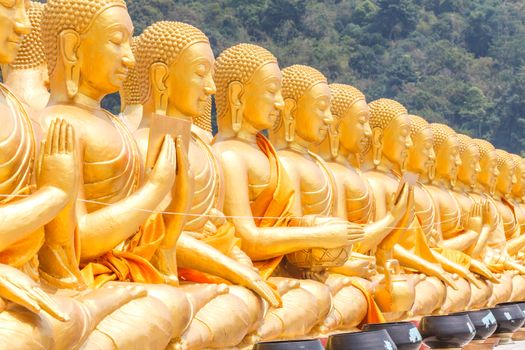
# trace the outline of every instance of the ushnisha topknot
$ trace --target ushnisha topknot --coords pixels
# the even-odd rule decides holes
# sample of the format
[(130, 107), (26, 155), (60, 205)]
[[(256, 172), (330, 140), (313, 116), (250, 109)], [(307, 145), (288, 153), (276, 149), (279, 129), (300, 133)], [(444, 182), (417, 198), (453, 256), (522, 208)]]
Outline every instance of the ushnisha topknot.
[(410, 133), (411, 137), (413, 137), (423, 130), (423, 129), (430, 128), (430, 125), (426, 120), (419, 116), (415, 115), (409, 115), (410, 121)]
[(283, 78), (283, 87), (282, 91), (283, 99), (290, 99), (299, 100), (308, 89), (319, 83), (327, 83), (326, 77), (320, 72), (314, 68), (302, 65), (293, 65), (282, 70)]
[(151, 87), (149, 73), (149, 69), (152, 64), (159, 62), (163, 63), (169, 66), (175, 62), (183, 50), (195, 43), (200, 42), (209, 43), (208, 37), (199, 29), (191, 25), (181, 22), (165, 21), (161, 21), (153, 24), (146, 28), (135, 45), (135, 49), (134, 53), (136, 62), (135, 68), (141, 93), (141, 103), (146, 102), (150, 95)]
[(394, 119), (399, 116), (409, 114), (406, 108), (398, 102), (390, 99), (382, 98), (369, 103), (371, 113), (370, 120), (370, 125), (372, 129), (377, 127), (381, 129), (385, 129), (390, 123)]
[(495, 150), (494, 146), (489, 142), (485, 140), (481, 139), (473, 139), (472, 142), (477, 146), (481, 156), (481, 158), (488, 156), (488, 154)]
[(452, 129), (446, 125), (439, 123), (434, 123), (430, 124), (433, 134), (433, 138), (434, 148), (436, 153), (438, 152), (440, 148), (448, 139), (456, 136), (456, 132)]
[(354, 87), (349, 85), (343, 84), (339, 84), (335, 83), (329, 85), (332, 97), (331, 106), (331, 111), (334, 118), (341, 118), (350, 107), (359, 100), (366, 101), (365, 95), (361, 91)]
[(496, 149), (496, 153), (497, 157), (496, 160), (498, 168), (498, 169), (502, 169), (505, 165), (506, 166), (510, 169), (514, 169), (515, 168), (515, 164), (510, 154), (504, 150), (500, 149)]
[(48, 64), (49, 75), (52, 75), (56, 66), (58, 51), (58, 42), (59, 34), (65, 30), (70, 29), (74, 30), (80, 34), (86, 33), (98, 15), (110, 7), (120, 6), (126, 8), (126, 4), (124, 0), (48, 0), (46, 4), (42, 22), (42, 37), (45, 47), (45, 51)]
[(44, 12), (45, 5), (39, 2), (31, 1), (27, 12), (32, 28), (30, 33), (24, 36), (18, 50), (16, 59), (9, 65), (14, 69), (29, 69), (36, 68), (46, 63), (46, 58), (44, 50), (44, 45), (42, 39), (42, 35), (41, 24)]
[(212, 115), (212, 96), (208, 96), (207, 103), (205, 111), (202, 115), (198, 117), (193, 120), (193, 123), (200, 128), (211, 133), (212, 131), (212, 125), (211, 121)]
[(457, 134), (459, 142), (459, 152), (461, 156), (466, 150), (470, 148), (475, 149), (475, 150), (479, 155), (479, 150), (478, 148), (473, 142), (472, 138), (464, 134)]
[(242, 43), (231, 47), (223, 51), (216, 60), (214, 80), (216, 85), (217, 91), (215, 98), (217, 111), (217, 115), (220, 119), (226, 113), (227, 107), (227, 103), (228, 85), (232, 82), (236, 81), (247, 84), (255, 72), (262, 66), (268, 63), (277, 63), (277, 60), (273, 54), (264, 48), (256, 45)]

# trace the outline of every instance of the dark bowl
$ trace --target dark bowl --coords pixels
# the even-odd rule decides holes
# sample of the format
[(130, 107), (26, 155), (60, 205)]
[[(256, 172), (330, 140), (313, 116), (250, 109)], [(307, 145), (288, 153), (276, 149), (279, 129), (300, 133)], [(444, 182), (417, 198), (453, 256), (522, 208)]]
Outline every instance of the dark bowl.
[(513, 305), (518, 305), (524, 314), (525, 314), (525, 302), (519, 302), (513, 301), (515, 302), (506, 302), (497, 304), (496, 307), (498, 306)]
[(417, 327), (413, 323), (409, 322), (392, 322), (390, 323), (381, 323), (367, 324), (362, 327), (364, 331), (378, 330), (385, 329), (396, 345), (398, 350), (418, 350), (422, 342), (422, 338)]
[(326, 346), (326, 350), (356, 350), (371, 349), (378, 350), (382, 349), (389, 350), (397, 350), (396, 346), (389, 335), (386, 330), (378, 330), (376, 331), (369, 331), (331, 335), (328, 339)]
[(509, 304), (503, 304), (490, 309), (494, 315), (498, 324), (498, 326), (494, 334), (504, 334), (513, 333), (519, 329), (525, 322), (525, 316), (523, 312), (519, 306), (514, 303)]
[(313, 339), (311, 340), (298, 340), (278, 341), (262, 342), (258, 343), (253, 346), (253, 350), (324, 350), (324, 349), (321, 343), (318, 339)]
[(476, 331), (475, 340), (482, 340), (486, 339), (492, 335), (497, 329), (498, 325), (494, 316), (490, 309), (484, 309), (482, 310), (470, 311), (458, 312), (451, 315), (468, 315), (472, 322), (474, 326)]
[(437, 348), (441, 349), (450, 348), (461, 348), (470, 342), (475, 336), (475, 328), (468, 315), (446, 315), (444, 316), (427, 316), (422, 318), (419, 324), (419, 329), (425, 344), (431, 348)]

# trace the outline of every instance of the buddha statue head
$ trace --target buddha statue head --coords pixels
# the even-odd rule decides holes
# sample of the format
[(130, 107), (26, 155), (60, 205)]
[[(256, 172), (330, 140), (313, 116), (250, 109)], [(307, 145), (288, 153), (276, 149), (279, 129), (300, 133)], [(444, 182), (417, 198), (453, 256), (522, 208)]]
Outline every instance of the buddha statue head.
[(28, 1), (26, 0), (4, 0), (0, 2), (0, 64), (8, 64), (15, 60), (21, 42), (24, 36), (30, 33), (31, 27), (27, 13)]
[(410, 134), (410, 120), (406, 108), (396, 101), (389, 99), (384, 98), (368, 103), (371, 111), (370, 124), (372, 130), (371, 145), (368, 157), (372, 156), (374, 167), (379, 165), (385, 160), (400, 168), (396, 170), (406, 169), (406, 162), (408, 155), (408, 151), (413, 144)]
[(66, 102), (74, 99), (78, 95), (98, 103), (106, 95), (118, 91), (122, 86), (130, 69), (134, 66), (135, 60), (131, 50), (131, 41), (133, 30), (133, 26), (124, 0), (48, 0), (42, 21), (42, 36), (45, 48), (50, 80), (51, 103)]
[(441, 179), (455, 187), (457, 177), (458, 169), (461, 164), (461, 159), (459, 153), (459, 140), (454, 130), (444, 124), (436, 123), (430, 124), (432, 130), (434, 143), (434, 148), (436, 155), (436, 178)]
[(41, 33), (41, 23), (45, 5), (41, 3), (32, 1), (27, 11), (28, 16), (31, 24), (31, 32), (27, 35), (25, 35), (21, 43), (15, 60), (8, 65), (4, 66), (2, 70), (4, 81), (19, 98), (35, 110), (43, 109), (47, 104), (49, 97), (48, 87), (49, 83), (47, 65)]
[(123, 93), (126, 105), (142, 104), (146, 110), (162, 115), (191, 117), (195, 118), (205, 113), (209, 96), (215, 93), (215, 86), (212, 75), (215, 59), (207, 37), (198, 29), (188, 24), (180, 22), (161, 21), (153, 24), (145, 29), (141, 35), (132, 41), (133, 52), (136, 59), (136, 66), (131, 71), (124, 84)]
[(432, 130), (429, 123), (421, 117), (414, 115), (409, 115), (410, 121), (410, 136), (413, 143), (413, 147), (410, 147), (408, 155), (407, 166), (407, 170), (422, 175), (431, 180), (434, 178), (435, 172), (435, 161), (436, 156), (434, 150), (434, 142)]
[(459, 153), (461, 160), (461, 164), (458, 170), (458, 180), (462, 183), (468, 187), (472, 188), (476, 185), (477, 181), (477, 177), (481, 170), (480, 165), (480, 158), (481, 156), (478, 147), (474, 144), (472, 139), (468, 136), (463, 134), (458, 134), (459, 146)]
[(515, 172), (516, 182), (512, 188), (512, 194), (515, 198), (520, 199), (525, 195), (525, 160), (521, 157), (515, 154), (511, 154), (511, 157), (514, 162), (515, 166)]
[(479, 184), (488, 191), (491, 196), (495, 193), (495, 189), (496, 181), (499, 175), (499, 172), (497, 164), (497, 155), (494, 146), (486, 140), (478, 139), (473, 139), (474, 144), (477, 146), (480, 153), (480, 166), (481, 170), (477, 178)]
[(364, 95), (361, 91), (352, 86), (343, 84), (329, 84), (332, 98), (331, 103), (331, 110), (333, 118), (333, 122), (329, 129), (328, 138), (322, 143), (327, 143), (330, 148), (331, 157), (335, 158), (340, 154), (347, 156), (351, 154), (357, 155), (364, 151), (371, 136), (371, 131), (369, 121), (370, 115), (370, 111)]
[(277, 148), (284, 147), (289, 144), (299, 144), (304, 147), (321, 143), (327, 136), (329, 128), (333, 121), (331, 110), (331, 93), (325, 76), (317, 70), (308, 66), (298, 65), (294, 65), (283, 69), (283, 88), (284, 108), (275, 122), (270, 134), (271, 139)]
[(515, 168), (515, 164), (510, 154), (504, 150), (498, 149), (496, 151), (496, 158), (497, 166), (499, 171), (499, 175), (496, 181), (496, 191), (500, 194), (505, 196), (511, 193), (512, 187), (516, 183)]
[(241, 43), (231, 47), (223, 51), (217, 59), (214, 78), (217, 88), (215, 99), (217, 111), (217, 120), (219, 132), (223, 137), (231, 137), (239, 135), (254, 135), (260, 131), (271, 127), (284, 105), (281, 92), (282, 88), (282, 75), (276, 59), (269, 51), (259, 46)]

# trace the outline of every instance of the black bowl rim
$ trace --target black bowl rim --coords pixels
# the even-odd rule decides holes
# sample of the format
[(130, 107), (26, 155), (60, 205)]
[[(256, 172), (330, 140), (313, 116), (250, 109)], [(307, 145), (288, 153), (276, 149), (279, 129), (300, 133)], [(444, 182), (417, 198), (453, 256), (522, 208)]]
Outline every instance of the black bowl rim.
[(273, 344), (292, 343), (304, 343), (313, 342), (317, 343), (322, 344), (319, 339), (294, 339), (290, 340), (283, 340), (267, 341), (259, 342), (253, 345), (266, 344)]
[(386, 334), (386, 336), (390, 337), (389, 333), (384, 329), (379, 329), (381, 330), (371, 330), (355, 332), (348, 332), (333, 334), (329, 336), (329, 338), (334, 337), (348, 336), (349, 335), (362, 334), (367, 333), (365, 334), (372, 333), (381, 333)]
[(449, 314), (447, 315), (431, 315), (425, 316), (421, 318), (420, 323), (425, 319), (442, 319), (450, 317), (457, 317), (462, 318), (466, 317), (470, 319), (467, 314)]
[(513, 301), (509, 302), (505, 302), (496, 304), (495, 308), (496, 307), (501, 306), (518, 305), (522, 304), (525, 305), (525, 301)]
[(400, 325), (409, 325), (413, 326), (417, 328), (416, 324), (412, 323), (414, 322), (406, 321), (400, 321), (396, 322), (392, 322), (374, 323), (368, 323), (363, 325), (363, 327), (367, 326), (368, 325), (391, 325), (395, 326)]

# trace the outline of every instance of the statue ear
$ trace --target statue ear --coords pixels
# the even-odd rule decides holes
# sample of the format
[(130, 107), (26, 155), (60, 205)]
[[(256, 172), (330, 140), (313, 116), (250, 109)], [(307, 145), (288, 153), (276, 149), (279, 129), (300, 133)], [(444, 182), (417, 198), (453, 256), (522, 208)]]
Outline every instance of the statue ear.
[(80, 68), (78, 56), (78, 49), (80, 45), (80, 36), (76, 31), (69, 29), (62, 31), (59, 35), (59, 53), (64, 65), (67, 94), (70, 99), (74, 98), (78, 92), (80, 77)]
[(379, 165), (381, 160), (382, 154), (383, 143), (382, 140), (383, 136), (383, 132), (381, 128), (377, 127), (375, 127), (372, 131), (372, 142), (373, 162), (375, 166)]
[(285, 138), (286, 142), (293, 142), (295, 138), (295, 125), (296, 127), (295, 117), (294, 113), (296, 108), (296, 101), (290, 98), (286, 98), (284, 102), (283, 119), (285, 134)]
[(241, 128), (243, 119), (243, 104), (241, 100), (243, 92), (243, 84), (238, 81), (232, 81), (228, 86), (228, 100), (229, 108), (231, 112), (232, 128), (235, 133), (239, 132)]
[(150, 75), (150, 79), (151, 93), (153, 97), (155, 106), (155, 113), (162, 115), (166, 115), (167, 111), (168, 103), (168, 89), (166, 83), (167, 78), (168, 80), (169, 71), (166, 63), (158, 62), (151, 65), (149, 71)]

